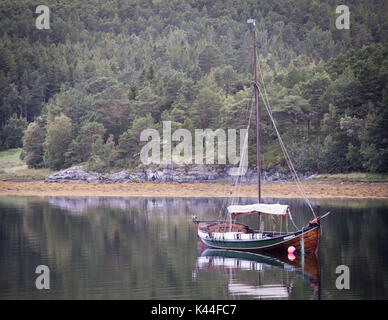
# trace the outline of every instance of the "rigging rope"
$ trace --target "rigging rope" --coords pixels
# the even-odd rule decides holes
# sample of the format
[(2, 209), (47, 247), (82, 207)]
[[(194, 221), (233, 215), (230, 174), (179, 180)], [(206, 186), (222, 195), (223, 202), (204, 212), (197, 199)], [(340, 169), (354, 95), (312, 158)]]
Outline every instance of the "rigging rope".
[[(268, 96), (259, 59), (258, 60), (258, 66), (261, 82), (261, 89), (258, 83), (254, 83), (254, 88), (257, 87), (260, 97), (261, 97), (267, 112), (274, 127), (277, 137), (288, 167), (304, 200), (308, 206), (312, 213), (314, 217), (317, 217), (309, 199), (308, 198), (301, 182), (298, 174), (296, 171), (290, 156), (285, 146), (278, 129), (273, 115)], [(248, 103), (250, 106), (248, 123), (247, 128), (247, 133), (244, 138), (243, 150), (240, 154), (240, 162), (238, 170), (238, 174), (230, 192), (232, 195), (232, 200), (231, 205), (235, 204), (239, 197), (241, 186), (241, 178), (242, 168), (245, 158), (244, 158), (246, 150), (248, 147), (248, 134), (250, 127), (252, 112), (252, 103), (253, 91), (251, 97)], [(298, 229), (290, 213), (290, 219), (295, 228)], [(225, 198), (221, 207), (220, 215), (222, 214), (225, 202)], [(256, 56), (258, 57), (257, 47), (255, 48), (256, 52)], [(255, 26), (255, 27), (257, 31), (257, 26)], [(242, 137), (240, 137), (241, 142)], [(231, 215), (230, 220), (231, 222)]]
[[(247, 132), (244, 138), (240, 136), (240, 140), (244, 139), (243, 147), (240, 153), (240, 161), (238, 169), (238, 173), (232, 186), (229, 192), (232, 195), (230, 205), (234, 205), (239, 197), (241, 186), (240, 180), (242, 175), (242, 167), (245, 161), (245, 154), (248, 147), (248, 134), (249, 132), (253, 107), (252, 109), (253, 89), (252, 91), (249, 100), (247, 104), (248, 123), (246, 128)], [(224, 209), (225, 204), (230, 201), (230, 198), (224, 199), (222, 203), (221, 209), (218, 216), (223, 218), (225, 210)], [(228, 213), (225, 213), (225, 218)], [(231, 220), (231, 214), (230, 216), (230, 222)]]
[[(252, 107), (252, 102), (253, 92), (249, 101), (249, 103), (248, 101), (250, 107), (249, 112), (248, 123), (246, 129), (246, 135), (244, 136), (244, 140), (243, 147), (240, 153), (240, 163), (238, 168), (238, 172), (234, 186), (232, 195), (232, 206), (237, 201), (235, 200), (239, 198), (239, 196), (241, 188), (241, 182), (240, 182), (242, 175), (243, 166), (245, 162), (245, 154), (248, 153), (248, 139), (252, 113), (253, 108)], [(240, 136), (240, 141), (243, 137)]]
[[(272, 122), (275, 128), (276, 133), (287, 164), (296, 182), (298, 188), (307, 204), (315, 217), (316, 217), (316, 215), (312, 206), (308, 198), (307, 197), (299, 177), (295, 169), (287, 150), (285, 146), (278, 130), (274, 119), (272, 115), (269, 110), (269, 106), (268, 106), (265, 101), (265, 106)], [(261, 91), (260, 90), (260, 95), (264, 101), (264, 98)]]
[[(266, 109), (269, 115), (271, 121), (275, 129), (279, 142), (287, 164), (296, 182), (298, 188), (304, 199), (306, 203), (310, 209), (314, 217), (316, 217), (315, 212), (305, 192), (299, 177), (296, 171), (288, 152), (284, 144), (275, 122), (275, 120), (273, 116), (266, 89), (262, 71), (260, 65), (260, 61), (258, 61), (258, 65), (261, 82), (263, 90), (260, 90), (259, 84), (256, 84), (259, 90), (259, 93), (264, 103)], [(255, 47), (256, 52), (256, 56), (258, 56), (257, 49)], [(264, 91), (264, 96), (263, 94)]]

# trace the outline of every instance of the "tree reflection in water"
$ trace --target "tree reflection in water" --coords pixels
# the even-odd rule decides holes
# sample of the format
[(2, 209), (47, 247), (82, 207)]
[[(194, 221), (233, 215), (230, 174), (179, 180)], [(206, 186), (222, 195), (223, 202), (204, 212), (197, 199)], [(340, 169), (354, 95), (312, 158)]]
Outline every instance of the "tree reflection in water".
[[(322, 223), (320, 254), (320, 282), (316, 282), (311, 262), (305, 260), (304, 270), (300, 271), (300, 256), (291, 262), (287, 258), (287, 254), (270, 261), (256, 261), (256, 257), (202, 256), (203, 260), (196, 261), (203, 252), (198, 253), (196, 230), (190, 219), (194, 215), (201, 219), (217, 219), (225, 199), (129, 198), (116, 198), (10, 197), (0, 197), (0, 274), (0, 299), (7, 299), (180, 299), (229, 299), (238, 298), (257, 299), (268, 295), (259, 290), (260, 286), (275, 285), (268, 298), (304, 299), (317, 298), (319, 291), (321, 299), (388, 299), (388, 255), (387, 250), (388, 200), (317, 200), (322, 212), (331, 211), (331, 215)], [(37, 291), (34, 286), (36, 266), (42, 264), (50, 267), (51, 289), (45, 292)], [(337, 290), (335, 286), (335, 268), (342, 263), (350, 267), (350, 290)], [(274, 201), (291, 203), (297, 224), (303, 224), (302, 218), (307, 209), (300, 200), (264, 199), (268, 202)], [(258, 222), (245, 216), (241, 221), (251, 226)], [(240, 199), (241, 205), (251, 199)]]

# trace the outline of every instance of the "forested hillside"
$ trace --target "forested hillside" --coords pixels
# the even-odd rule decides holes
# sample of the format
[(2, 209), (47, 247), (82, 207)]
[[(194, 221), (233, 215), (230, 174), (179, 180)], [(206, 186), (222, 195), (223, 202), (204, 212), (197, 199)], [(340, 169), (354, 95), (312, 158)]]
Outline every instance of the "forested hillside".
[[(247, 120), (247, 105), (252, 95), (252, 30), (245, 20), (252, 18), (257, 20), (257, 45), (260, 67), (277, 124), (293, 159), (299, 171), (332, 172), (366, 171), (371, 172), (388, 172), (388, 4), (385, 0), (360, 1), (276, 0), (223, 1), (187, 0), (164, 1), (160, 0), (100, 0), (44, 1), (50, 9), (50, 30), (38, 30), (35, 26), (35, 8), (42, 2), (2, 0), (0, 6), (0, 149), (23, 147), (22, 156), (30, 167), (58, 169), (85, 162), (90, 169), (101, 171), (134, 167), (139, 163), (140, 133), (144, 128), (160, 128), (165, 120), (171, 120), (174, 128), (185, 128), (192, 131), (196, 128), (245, 128)], [(263, 168), (283, 168), (285, 164), (268, 117), (262, 107)], [(350, 12), (350, 30), (337, 30), (335, 7), (340, 4), (348, 4)], [(254, 118), (252, 121), (249, 148), (251, 164), (255, 164)]]

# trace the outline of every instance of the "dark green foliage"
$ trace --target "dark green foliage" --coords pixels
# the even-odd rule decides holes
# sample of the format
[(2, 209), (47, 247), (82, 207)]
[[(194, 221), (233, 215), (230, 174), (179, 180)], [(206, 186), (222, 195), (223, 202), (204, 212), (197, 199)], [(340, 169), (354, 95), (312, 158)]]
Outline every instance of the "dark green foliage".
[(143, 130), (149, 128), (155, 128), (154, 120), (150, 114), (145, 115), (147, 116), (136, 118), (134, 121), (132, 127), (125, 132), (119, 137), (119, 141), (117, 149), (116, 159), (116, 163), (120, 166), (126, 168), (136, 163), (137, 165), (139, 162), (139, 155), (142, 145), (146, 143), (140, 143), (140, 135)]
[(215, 87), (205, 87), (200, 90), (196, 99), (193, 103), (193, 120), (197, 128), (201, 128), (205, 129), (208, 128), (212, 128), (216, 129), (219, 123), (218, 119), (220, 111), (223, 104), (223, 99), (222, 95), (215, 90)]
[(211, 45), (208, 45), (203, 49), (199, 55), (198, 60), (199, 58), (199, 66), (204, 73), (208, 75), (209, 75), (212, 69), (213, 68), (218, 66), (221, 64), (222, 60), (221, 51), (220, 53), (219, 49)]
[(295, 169), (299, 172), (319, 172), (323, 169), (325, 162), (324, 155), (320, 144), (315, 142), (311, 142), (307, 140), (302, 141), (298, 143), (292, 142), (289, 147), (291, 157), (295, 163)]
[(93, 171), (106, 172), (115, 165), (115, 161), (117, 156), (116, 150), (116, 146), (112, 135), (110, 135), (107, 140), (105, 145), (101, 136), (98, 137), (92, 146), (92, 151), (90, 156), (87, 162), (87, 169)]
[(138, 94), (138, 88), (136, 84), (137, 83), (132, 82), (129, 89), (128, 98), (130, 100), (135, 100)]
[(17, 148), (22, 147), (22, 139), (24, 131), (27, 127), (27, 121), (24, 119), (20, 119), (15, 115), (8, 119), (6, 124), (0, 133), (0, 149), (6, 149)]
[[(63, 114), (71, 121), (70, 142), (63, 159), (50, 167), (59, 167), (87, 161), (90, 168), (103, 171), (110, 167), (126, 167), (134, 164), (140, 148), (139, 134), (147, 125), (161, 129), (163, 120), (171, 120), (173, 129), (186, 128), (192, 131), (196, 128), (245, 128), (248, 120), (247, 105), (251, 98), (252, 66), (252, 35), (245, 19), (257, 19), (257, 48), (260, 64), (259, 79), (264, 76), (268, 96), (283, 139), (290, 147), (300, 170), (339, 172), (357, 170), (387, 172), (387, 129), (388, 35), (388, 1), (351, 1), (351, 30), (336, 30), (335, 25), (335, 1), (279, 0), (260, 2), (256, 0), (238, 1), (103, 1), (99, 0), (50, 3), (51, 29), (42, 31), (35, 28), (35, 2), (27, 0), (15, 1), (6, 0), (0, 3), (0, 126), (3, 148), (20, 145), (20, 123), (16, 126), (8, 124), (22, 118), (33, 125), (26, 130), (23, 141), (24, 150), (29, 166), (43, 166), (43, 154), (48, 153), (45, 128), (52, 128), (56, 118)], [(280, 151), (268, 117), (261, 103), (264, 168), (281, 163)], [(249, 142), (250, 163), (254, 165), (255, 127), (253, 114)]]
[(67, 152), (68, 161), (72, 163), (78, 163), (87, 161), (92, 152), (92, 148), (94, 144), (99, 138), (103, 138), (105, 132), (105, 128), (101, 123), (93, 122), (86, 122), (81, 128), (78, 135), (70, 144), (68, 154)]
[(388, 87), (386, 84), (383, 94), (383, 100), (366, 118), (364, 127), (359, 136), (361, 146), (360, 151), (364, 159), (363, 165), (365, 170), (372, 172), (388, 172), (388, 92)]

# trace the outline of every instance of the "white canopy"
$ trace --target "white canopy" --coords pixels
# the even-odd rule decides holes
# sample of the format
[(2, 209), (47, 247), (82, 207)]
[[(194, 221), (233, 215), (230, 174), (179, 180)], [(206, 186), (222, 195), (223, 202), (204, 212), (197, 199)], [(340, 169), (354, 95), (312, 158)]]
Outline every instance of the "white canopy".
[(227, 208), (229, 213), (234, 215), (247, 214), (258, 212), (267, 214), (280, 215), (286, 215), (288, 211), (289, 207), (288, 205), (274, 204), (270, 204), (256, 203), (258, 204), (244, 205), (232, 205)]

